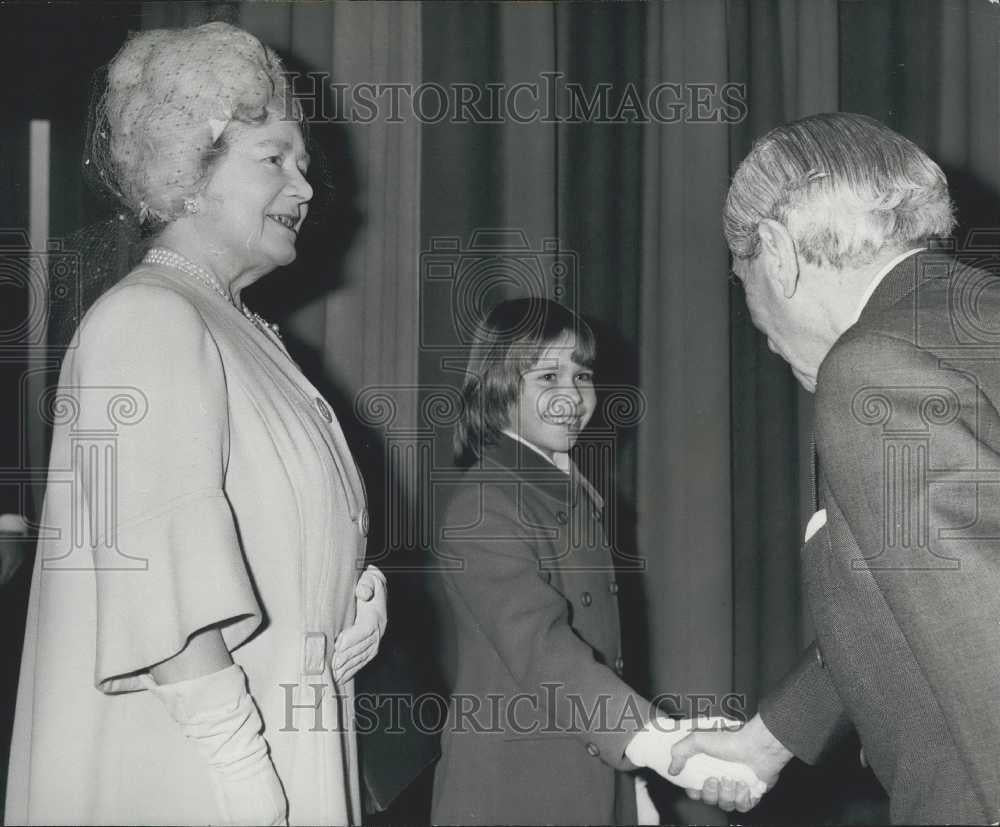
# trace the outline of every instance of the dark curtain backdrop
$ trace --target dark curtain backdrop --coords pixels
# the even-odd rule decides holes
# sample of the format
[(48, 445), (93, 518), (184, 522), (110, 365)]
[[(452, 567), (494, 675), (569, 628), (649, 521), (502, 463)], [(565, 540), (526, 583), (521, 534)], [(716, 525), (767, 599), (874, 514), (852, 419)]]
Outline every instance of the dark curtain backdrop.
[[(322, 148), (316, 215), (324, 219), (297, 267), (263, 284), (254, 297), (260, 310), (284, 323), (292, 347), (309, 375), (332, 397), (365, 472), (376, 517), (372, 553), (395, 572), (393, 626), (421, 659), (434, 649), (418, 581), (423, 566), (429, 469), (447, 462), (447, 402), (462, 358), (455, 309), (427, 279), (427, 255), (450, 238), (465, 263), (477, 230), (517, 229), (533, 252), (558, 237), (557, 259), (571, 264), (563, 298), (593, 322), (601, 342), (601, 380), (611, 387), (642, 390), (624, 397), (634, 414), (606, 411), (593, 430), (609, 425), (616, 540), (624, 567), (628, 675), (643, 692), (740, 693), (750, 714), (762, 695), (793, 662), (811, 632), (799, 591), (798, 543), (810, 512), (811, 402), (751, 325), (739, 291), (729, 286), (720, 212), (729, 177), (756, 138), (781, 121), (832, 109), (870, 113), (919, 143), (946, 168), (960, 210), (960, 246), (971, 228), (1000, 226), (999, 7), (984, 0), (677, 0), (653, 4), (332, 4), (148, 3), (116, 6), (109, 26), (79, 7), (2, 8), (9, 78), (27, 72), (25, 84), (8, 86), (10, 120), (1, 133), (9, 157), (23, 157), (27, 117), (53, 118), (52, 236), (63, 236), (101, 214), (81, 185), (78, 168), (89, 73), (112, 56), (126, 29), (227, 19), (242, 24), (284, 53), (293, 69), (325, 72), (340, 82), (535, 83), (549, 71), (588, 90), (609, 83), (613, 100), (630, 82), (645, 90), (658, 83), (746, 83), (747, 117), (734, 124), (469, 123), (319, 124), (313, 135)], [(791, 768), (751, 821), (842, 823), (884, 819), (880, 795), (848, 746), (830, 769)], [(687, 808), (665, 789), (653, 790), (666, 819), (725, 822), (717, 811)], [(14, 193), (5, 222), (24, 225), (25, 175), (6, 163), (1, 174)], [(388, 815), (399, 822), (426, 819), (426, 778)], [(487, 296), (494, 299), (513, 289), (497, 277)]]

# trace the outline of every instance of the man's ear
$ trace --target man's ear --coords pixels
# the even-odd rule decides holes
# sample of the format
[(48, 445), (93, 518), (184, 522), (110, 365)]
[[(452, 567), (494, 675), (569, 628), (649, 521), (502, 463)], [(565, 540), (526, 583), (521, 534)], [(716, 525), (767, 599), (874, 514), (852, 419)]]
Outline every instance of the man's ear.
[(758, 232), (761, 243), (761, 252), (768, 257), (768, 266), (766, 270), (771, 277), (779, 281), (785, 299), (791, 299), (796, 291), (800, 272), (795, 244), (786, 227), (778, 221), (771, 219), (763, 219), (758, 226)]

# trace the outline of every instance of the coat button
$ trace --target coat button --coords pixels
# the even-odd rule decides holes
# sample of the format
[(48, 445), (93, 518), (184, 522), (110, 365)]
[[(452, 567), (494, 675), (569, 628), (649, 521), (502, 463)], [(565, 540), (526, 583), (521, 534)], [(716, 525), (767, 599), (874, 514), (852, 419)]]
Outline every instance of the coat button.
[(367, 508), (363, 508), (357, 520), (360, 532), (363, 537), (367, 537), (370, 529), (370, 517)]
[(598, 757), (600, 753), (599, 749), (596, 745), (592, 743), (587, 743), (586, 749), (589, 755), (593, 757)]
[(316, 397), (315, 402), (317, 409), (322, 417), (324, 418), (327, 423), (332, 423), (332, 414), (326, 402), (320, 397)]
[(617, 595), (619, 592), (619, 585), (616, 581), (612, 581), (608, 586), (609, 592), (613, 595)]
[(581, 597), (581, 601), (584, 606), (589, 606), (593, 603), (591, 592), (584, 592)]
[(615, 660), (614, 667), (615, 671), (620, 675), (621, 675), (624, 669), (624, 659), (620, 656)]
[(566, 512), (562, 510), (556, 511), (556, 518), (557, 522), (563, 525), (567, 524), (568, 520), (568, 516)]

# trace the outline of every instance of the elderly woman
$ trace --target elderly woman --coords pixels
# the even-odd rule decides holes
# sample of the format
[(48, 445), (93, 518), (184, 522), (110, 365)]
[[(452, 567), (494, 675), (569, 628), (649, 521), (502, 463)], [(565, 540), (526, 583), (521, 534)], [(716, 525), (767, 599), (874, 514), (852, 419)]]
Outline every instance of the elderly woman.
[(312, 195), (298, 112), (276, 55), (247, 32), (214, 22), (194, 29), (149, 31), (131, 37), (109, 67), (107, 89), (93, 116), (92, 162), (124, 204), (158, 232), (144, 262), (98, 300), (81, 322), (78, 343), (62, 365), (40, 547), (35, 566), (19, 689), (6, 813), (6, 823), (353, 823), (359, 820), (356, 748), (350, 716), (354, 672), (374, 656), (386, 622), (384, 578), (374, 569), (362, 570), (368, 522), (363, 484), (330, 406), (289, 357), (274, 327), (242, 304), (242, 289), (296, 257), (296, 241)]

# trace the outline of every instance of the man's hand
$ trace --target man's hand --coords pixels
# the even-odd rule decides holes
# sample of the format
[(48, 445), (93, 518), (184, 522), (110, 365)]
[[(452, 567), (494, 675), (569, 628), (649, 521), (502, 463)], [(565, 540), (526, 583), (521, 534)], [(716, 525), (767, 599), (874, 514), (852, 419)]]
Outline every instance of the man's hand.
[[(715, 731), (695, 731), (672, 747), (672, 759), (669, 771), (671, 775), (679, 774), (690, 757), (702, 753), (724, 760), (741, 762), (749, 766), (769, 790), (774, 786), (781, 771), (793, 755), (769, 731), (759, 715), (755, 716), (740, 730), (722, 729)], [(744, 811), (757, 803), (748, 798), (746, 788), (727, 779), (712, 779), (705, 782), (702, 791), (687, 789), (688, 797), (728, 810), (737, 809)]]

